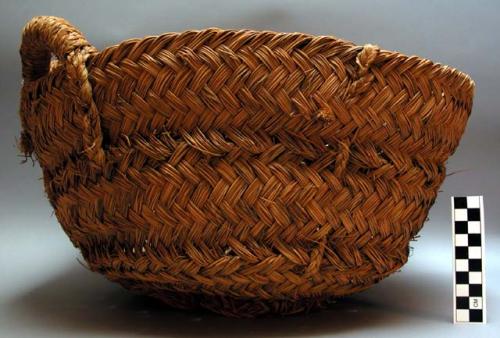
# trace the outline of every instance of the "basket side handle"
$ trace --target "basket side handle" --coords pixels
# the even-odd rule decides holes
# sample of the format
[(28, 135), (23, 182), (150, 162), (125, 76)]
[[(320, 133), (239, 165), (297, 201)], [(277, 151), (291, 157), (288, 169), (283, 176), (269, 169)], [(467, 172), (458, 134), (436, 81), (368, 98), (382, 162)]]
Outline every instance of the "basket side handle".
[[(50, 65), (52, 57), (56, 57), (65, 67), (68, 78), (76, 86), (83, 113), (83, 151), (92, 162), (101, 168), (105, 165), (105, 155), (102, 145), (103, 138), (101, 129), (99, 113), (93, 99), (92, 89), (86, 64), (87, 59), (98, 51), (85, 38), (81, 32), (67, 21), (61, 18), (50, 16), (38, 16), (30, 20), (23, 29), (20, 51), (22, 63), (22, 74), (24, 82), (34, 81), (50, 73)], [(22, 140), (26, 138), (26, 135), (22, 135)]]

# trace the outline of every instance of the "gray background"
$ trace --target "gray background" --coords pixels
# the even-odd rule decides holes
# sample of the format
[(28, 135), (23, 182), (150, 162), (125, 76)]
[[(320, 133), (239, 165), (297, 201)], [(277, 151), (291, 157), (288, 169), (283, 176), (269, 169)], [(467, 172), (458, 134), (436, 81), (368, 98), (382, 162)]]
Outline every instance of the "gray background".
[[(0, 203), (0, 337), (137, 336), (193, 337), (202, 336), (258, 337), (271, 336), (400, 336), (499, 336), (499, 313), (499, 236), (498, 230), (500, 186), (499, 170), (500, 122), (499, 112), (500, 56), (498, 29), (499, 1), (273, 1), (254, 0), (250, 1), (13, 1), (0, 1)], [(40, 167), (29, 164), (20, 165), (21, 159), (15, 145), (19, 130), (17, 111), (21, 75), (18, 48), (22, 26), (34, 15), (55, 15), (64, 17), (80, 28), (91, 42), (100, 49), (127, 38), (207, 27), (268, 29), (287, 32), (298, 31), (323, 35), (333, 35), (362, 44), (372, 42), (384, 48), (422, 56), (453, 66), (471, 75), (477, 84), (473, 113), (459, 148), (448, 164), (448, 173), (456, 173), (447, 178), (418, 241), (413, 243), (414, 250), (409, 262), (403, 269), (369, 290), (346, 299), (327, 311), (294, 317), (253, 320), (232, 320), (205, 313), (187, 313), (166, 309), (154, 301), (132, 295), (82, 267), (77, 260), (79, 255), (61, 230), (43, 193)], [(487, 243), (488, 325), (452, 325), (450, 195), (485, 195)]]

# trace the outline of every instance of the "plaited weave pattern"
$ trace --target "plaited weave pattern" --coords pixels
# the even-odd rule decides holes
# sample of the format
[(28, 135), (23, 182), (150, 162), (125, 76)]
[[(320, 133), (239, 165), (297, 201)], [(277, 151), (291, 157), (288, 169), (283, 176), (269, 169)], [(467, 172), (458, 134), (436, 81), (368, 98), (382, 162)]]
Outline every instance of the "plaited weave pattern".
[(445, 177), (445, 162), (458, 145), (471, 111), (474, 83), (468, 76), (454, 69), (414, 56), (410, 57), (371, 45), (359, 46), (336, 38), (303, 34), (211, 29), (132, 39), (100, 51), (90, 45), (76, 28), (60, 17), (34, 17), (24, 28), (21, 49), (24, 81), (21, 96), (20, 116), (22, 121), (21, 150), (27, 155), (34, 154), (42, 169), (46, 193), (65, 232), (84, 257), (90, 269), (134, 291), (158, 297), (174, 307), (187, 308), (203, 307), (226, 315), (254, 316), (266, 313), (295, 313), (326, 304), (330, 299), (363, 290), (401, 268), (408, 258), (409, 244), (421, 228)]

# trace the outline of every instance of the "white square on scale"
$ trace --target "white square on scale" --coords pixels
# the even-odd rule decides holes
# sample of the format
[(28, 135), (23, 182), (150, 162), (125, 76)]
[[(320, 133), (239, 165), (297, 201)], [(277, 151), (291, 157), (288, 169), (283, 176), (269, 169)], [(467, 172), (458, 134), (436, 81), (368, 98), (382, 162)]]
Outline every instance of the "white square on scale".
[(478, 196), (467, 196), (467, 207), (470, 208), (480, 208), (480, 197)]
[(456, 234), (455, 237), (455, 245), (458, 246), (468, 246), (468, 234)]
[(455, 209), (455, 221), (466, 221), (468, 220), (468, 216), (467, 209)]
[(468, 250), (468, 258), (471, 259), (477, 259), (481, 258), (481, 247), (477, 246), (478, 247), (469, 247)]
[(469, 269), (468, 259), (457, 259), (456, 262), (456, 271), (460, 271), (460, 272), (464, 271), (468, 271)]
[(469, 284), (480, 284), (482, 283), (482, 279), (481, 272), (469, 272)]
[(460, 309), (456, 311), (456, 321), (459, 322), (469, 322), (469, 311), (470, 310)]
[(461, 297), (468, 297), (469, 295), (469, 285), (467, 284), (457, 284), (456, 287), (456, 296)]
[(468, 233), (471, 234), (476, 234), (481, 233), (481, 223), (478, 221), (469, 221), (468, 224)]

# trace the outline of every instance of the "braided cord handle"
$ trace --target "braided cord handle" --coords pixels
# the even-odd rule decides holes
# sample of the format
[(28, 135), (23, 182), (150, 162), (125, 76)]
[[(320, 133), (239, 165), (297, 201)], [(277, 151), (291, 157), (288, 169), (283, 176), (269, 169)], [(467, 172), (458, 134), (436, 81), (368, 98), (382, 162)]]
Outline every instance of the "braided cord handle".
[(22, 74), (25, 82), (34, 81), (47, 75), (50, 71), (50, 63), (53, 55), (64, 65), (68, 78), (78, 87), (79, 99), (83, 106), (82, 110), (85, 114), (83, 118), (83, 150), (90, 160), (102, 168), (105, 162), (105, 156), (102, 146), (102, 134), (99, 113), (93, 99), (91, 85), (89, 81), (86, 60), (93, 54), (97, 53), (97, 49), (88, 42), (80, 31), (64, 19), (51, 16), (38, 16), (30, 20), (25, 26), (22, 33), (22, 40), (20, 51), (22, 62)]

